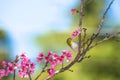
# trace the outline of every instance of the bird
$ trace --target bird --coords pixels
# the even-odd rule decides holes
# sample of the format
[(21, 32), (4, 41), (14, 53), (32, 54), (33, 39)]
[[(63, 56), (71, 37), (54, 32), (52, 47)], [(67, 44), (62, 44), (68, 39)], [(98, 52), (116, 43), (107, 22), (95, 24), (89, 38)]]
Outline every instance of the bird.
[(78, 52), (78, 48), (79, 46), (77, 42), (73, 41), (73, 39), (69, 38), (67, 38), (67, 41), (66, 41), (68, 45), (69, 47), (70, 45), (70, 47), (73, 51)]

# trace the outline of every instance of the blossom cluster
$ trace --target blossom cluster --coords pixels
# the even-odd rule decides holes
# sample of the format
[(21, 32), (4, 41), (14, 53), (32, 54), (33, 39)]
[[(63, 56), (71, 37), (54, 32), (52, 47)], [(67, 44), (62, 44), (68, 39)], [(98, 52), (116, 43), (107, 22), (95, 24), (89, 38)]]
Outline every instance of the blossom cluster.
[(81, 30), (80, 29), (76, 29), (78, 30), (73, 31), (70, 37), (72, 39), (76, 38), (75, 37), (80, 35), (81, 34)]
[(31, 60), (29, 58), (28, 59), (24, 53), (22, 54), (21, 55), (21, 61), (19, 65), (18, 75), (22, 78), (27, 78), (29, 76), (27, 75), (32, 75), (34, 72), (35, 67), (35, 63), (31, 62)]
[[(49, 76), (49, 77), (53, 77), (56, 71), (55, 69), (57, 65), (58, 66), (60, 64), (62, 64), (64, 62), (69, 62), (72, 58), (72, 53), (71, 52), (67, 50), (63, 50), (61, 55), (59, 55), (55, 53), (54, 53), (51, 51), (48, 52), (47, 56), (45, 56), (43, 52), (39, 53), (37, 60), (40, 64), (41, 61), (45, 61), (43, 62), (50, 64), (50, 67), (47, 72), (48, 72)], [(65, 60), (65, 58), (66, 58), (66, 59)]]
[[(26, 55), (27, 54), (23, 53), (19, 56), (16, 56), (16, 59), (12, 62), (10, 62), (2, 61), (0, 64), (2, 67), (1, 69), (0, 67), (0, 79), (2, 79), (4, 77), (9, 75), (10, 74), (14, 74), (15, 71), (17, 71), (17, 74), (22, 78), (27, 78), (34, 73), (34, 68), (35, 70), (36, 63), (32, 62)], [(40, 63), (41, 61), (45, 61), (43, 62), (50, 65), (49, 68), (48, 70), (47, 68), (47, 71), (49, 75), (49, 77), (53, 77), (56, 71), (55, 69), (57, 65), (58, 66), (60, 64), (61, 64), (66, 61), (67, 62), (69, 62), (72, 58), (72, 54), (71, 52), (67, 50), (63, 50), (61, 54), (62, 55), (59, 55), (55, 53), (54, 53), (51, 51), (50, 50), (46, 56), (45, 55), (43, 52), (40, 52), (37, 58), (37, 62)]]
[[(4, 77), (10, 75), (8, 74), (13, 74), (17, 72), (18, 75), (22, 78), (27, 78), (31, 76), (34, 72), (36, 64), (37, 63), (32, 62), (26, 55), (27, 54), (23, 53), (19, 56), (16, 56), (16, 58), (13, 62), (9, 62), (3, 61), (0, 63), (0, 66), (3, 68), (0, 68), (0, 79), (2, 79)], [(59, 55), (56, 53), (54, 53), (51, 51), (48, 52), (46, 56), (45, 53), (41, 52), (39, 54), (37, 58), (37, 62), (40, 63), (41, 63), (42, 60), (46, 65), (47, 63), (47, 71), (49, 75), (49, 78), (53, 77), (57, 71), (56, 68), (60, 63), (63, 67), (63, 63), (65, 62), (69, 62), (72, 58), (72, 52), (67, 50), (63, 50), (61, 53), (61, 55)], [(70, 36), (71, 39), (74, 39), (75, 37), (80, 35), (81, 34), (81, 30), (79, 29), (74, 31), (73, 32)], [(72, 10), (75, 11), (77, 10)]]
[[(25, 54), (23, 52), (21, 55), (16, 57), (15, 61), (11, 62), (2, 61), (0, 65), (4, 68), (1, 68), (0, 71), (0, 79), (5, 76), (9, 76), (7, 75), (15, 73), (13, 72), (17, 70), (18, 70), (18, 74), (21, 78), (25, 78), (28, 77), (28, 72), (30, 75), (34, 73), (35, 63), (31, 62), (31, 60), (27, 58)], [(17, 62), (20, 61), (19, 63)]]
[(0, 69), (0, 79), (5, 76), (8, 76), (11, 72), (12, 74), (17, 67), (17, 64), (12, 63), (14, 62), (9, 62), (7, 63), (6, 61), (2, 61), (1, 64), (1, 66), (4, 68)]

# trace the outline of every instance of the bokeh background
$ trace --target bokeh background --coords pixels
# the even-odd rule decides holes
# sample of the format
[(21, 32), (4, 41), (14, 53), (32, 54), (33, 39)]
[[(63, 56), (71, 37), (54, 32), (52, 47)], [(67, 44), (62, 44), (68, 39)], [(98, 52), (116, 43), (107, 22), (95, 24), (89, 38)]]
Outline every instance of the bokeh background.
[[(72, 50), (67, 46), (66, 42), (66, 39), (71, 35), (72, 31), (78, 28), (79, 20), (78, 14), (72, 15), (71, 14), (70, 10), (73, 8), (78, 8), (79, 10), (79, 6), (80, 0), (49, 0), (51, 1), (45, 0), (0, 0), (0, 61), (5, 60), (10, 61), (14, 60), (15, 56), (21, 54), (22, 52), (26, 52), (28, 57), (35, 61), (37, 56), (39, 52), (46, 52), (46, 53), (50, 50), (51, 50), (59, 54), (62, 50), (67, 49)], [(52, 80), (120, 80), (120, 42), (117, 42), (113, 40), (109, 40), (89, 51), (87, 54), (93, 56), (89, 59), (87, 59), (79, 64), (75, 64), (71, 69), (75, 72), (71, 72), (67, 71), (54, 77)], [(88, 37), (95, 31), (98, 25), (102, 15), (111, 0), (93, 0), (93, 2), (87, 5), (84, 11), (84, 15), (83, 26), (84, 27), (88, 29), (87, 32)], [(120, 0), (115, 0), (106, 17), (103, 28), (99, 37), (98, 40), (102, 39), (103, 36), (104, 38), (104, 34), (108, 32), (111, 33), (118, 31), (120, 31)], [(2, 79), (4, 80), (11, 80), (12, 75), (7, 78)], [(38, 67), (36, 73), (36, 74), (32, 76), (35, 77), (38, 72), (39, 66)], [(16, 80), (20, 80), (19, 76)], [(47, 75), (45, 74), (46, 75), (42, 76), (43, 78)], [(26, 79), (20, 79), (23, 80), (28, 80)], [(85, 0), (86, 2), (90, 0)]]

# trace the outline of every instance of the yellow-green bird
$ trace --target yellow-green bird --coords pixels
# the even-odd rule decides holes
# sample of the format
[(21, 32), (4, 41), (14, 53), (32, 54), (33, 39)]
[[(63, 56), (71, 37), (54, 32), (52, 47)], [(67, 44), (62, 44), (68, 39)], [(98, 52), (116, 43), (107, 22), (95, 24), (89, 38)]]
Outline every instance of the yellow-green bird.
[(69, 38), (67, 39), (67, 43), (74, 51), (78, 52), (78, 43), (73, 41), (71, 38)]

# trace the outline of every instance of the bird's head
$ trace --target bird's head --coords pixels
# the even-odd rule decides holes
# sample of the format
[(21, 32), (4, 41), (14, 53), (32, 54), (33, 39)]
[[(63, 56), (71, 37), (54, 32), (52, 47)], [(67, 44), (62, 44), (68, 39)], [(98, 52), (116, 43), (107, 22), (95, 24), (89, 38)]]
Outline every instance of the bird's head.
[(69, 46), (71, 46), (72, 42), (72, 39), (71, 38), (67, 38), (67, 41), (66, 41)]

